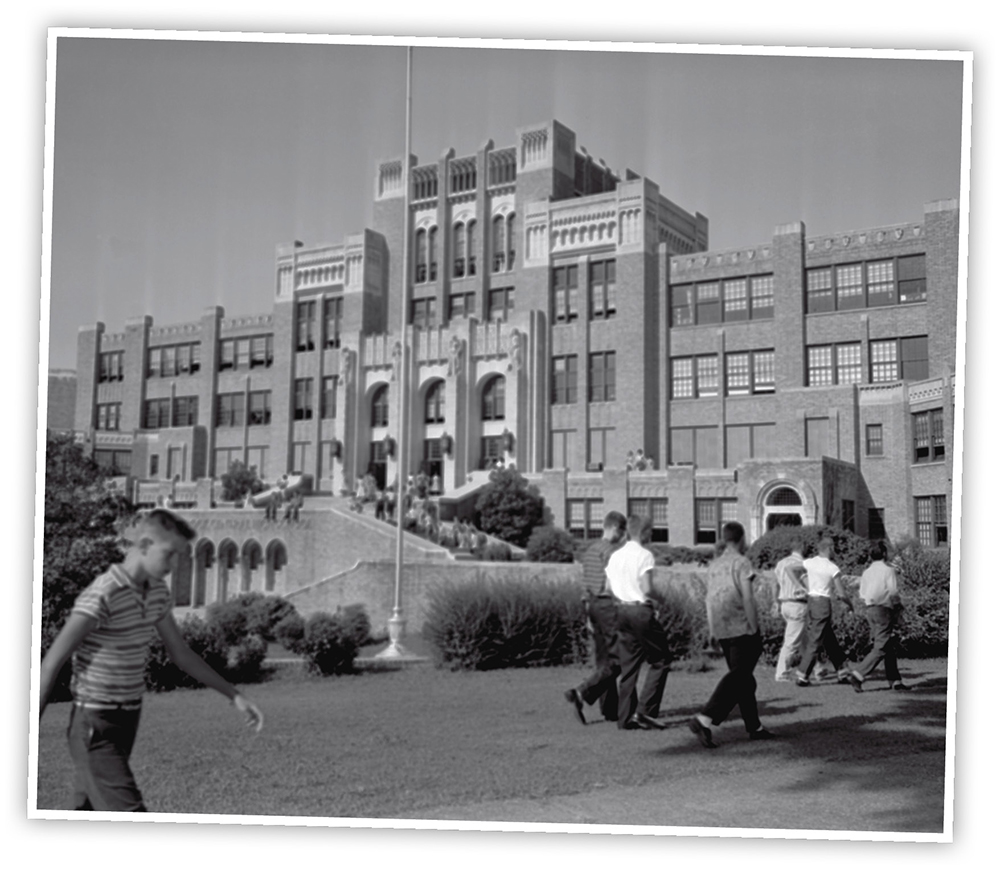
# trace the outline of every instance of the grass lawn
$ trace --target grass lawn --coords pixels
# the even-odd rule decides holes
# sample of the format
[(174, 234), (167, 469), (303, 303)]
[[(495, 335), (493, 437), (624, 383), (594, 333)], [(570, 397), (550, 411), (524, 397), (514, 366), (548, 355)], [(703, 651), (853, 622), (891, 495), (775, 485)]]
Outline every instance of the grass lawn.
[[(296, 666), (282, 666), (269, 681), (245, 689), (265, 712), (265, 727), (259, 735), (248, 732), (223, 698), (208, 690), (181, 690), (147, 697), (132, 764), (150, 810), (159, 812), (340, 817), (454, 819), (934, 832), (942, 830), (945, 758), (946, 662), (904, 661), (903, 675), (916, 686), (910, 693), (891, 692), (883, 681), (871, 681), (862, 695), (832, 683), (805, 689), (772, 681), (772, 669), (761, 664), (757, 672), (762, 720), (782, 738), (765, 744), (747, 742), (737, 713), (715, 732), (720, 749), (702, 750), (685, 723), (708, 697), (722, 671), (670, 673), (662, 712), (672, 726), (664, 732), (622, 732), (603, 720), (582, 727), (561, 694), (586, 674), (580, 666), (458, 674), (430, 667), (325, 679), (307, 675)], [(64, 737), (69, 705), (51, 704), (40, 726), (38, 808), (68, 809), (73, 772)]]

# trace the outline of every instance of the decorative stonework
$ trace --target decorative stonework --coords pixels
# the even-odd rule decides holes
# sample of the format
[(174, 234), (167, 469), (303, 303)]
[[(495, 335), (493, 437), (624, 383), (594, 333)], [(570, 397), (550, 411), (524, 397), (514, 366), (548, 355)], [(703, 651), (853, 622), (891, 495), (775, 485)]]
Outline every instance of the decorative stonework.
[(521, 332), (515, 328), (510, 331), (508, 342), (508, 354), (509, 360), (507, 370), (510, 371), (519, 372), (522, 367), (523, 362), (522, 355), (523, 350), (522, 345), (524, 339)]
[(392, 370), (390, 380), (395, 381), (399, 379), (400, 369), (402, 358), (402, 345), (400, 341), (396, 341), (393, 346), (392, 355)]
[(349, 386), (353, 382), (354, 366), (354, 352), (348, 347), (341, 347), (340, 372), (340, 378), (345, 386)]
[(452, 335), (448, 348), (448, 368), (447, 373), (448, 377), (457, 377), (462, 369), (462, 361), (464, 353), (464, 341), (456, 335)]

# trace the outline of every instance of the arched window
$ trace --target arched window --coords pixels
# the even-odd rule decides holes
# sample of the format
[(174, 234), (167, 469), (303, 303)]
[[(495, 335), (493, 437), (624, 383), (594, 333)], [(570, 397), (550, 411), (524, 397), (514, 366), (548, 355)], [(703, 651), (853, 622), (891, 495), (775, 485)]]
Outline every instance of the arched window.
[(445, 381), (439, 380), (432, 384), (427, 391), (425, 406), (425, 423), (443, 423), (445, 420)]
[(218, 552), (217, 569), (218, 588), (216, 601), (223, 602), (227, 600), (229, 588), (229, 572), (237, 566), (239, 559), (237, 546), (233, 541), (227, 540), (220, 544)]
[(799, 494), (793, 489), (789, 487), (779, 487), (770, 493), (767, 498), (767, 504), (771, 506), (798, 506), (802, 504)]
[(514, 229), (515, 213), (508, 214), (506, 225), (507, 257), (506, 266), (507, 270), (513, 270), (515, 258), (514, 233)]
[(422, 229), (417, 231), (416, 235), (415, 270), (415, 283), (424, 283), (427, 279), (427, 239), (425, 230)]
[(477, 257), (476, 253), (477, 249), (477, 224), (475, 220), (470, 220), (467, 225), (467, 237), (468, 241), (467, 252), (467, 274), (471, 276), (476, 275), (476, 269)]
[(429, 272), (428, 280), (435, 281), (437, 277), (437, 227), (432, 227), (429, 232), (428, 237), (428, 250)]
[(274, 592), (279, 573), (287, 563), (287, 552), (283, 543), (277, 540), (273, 540), (268, 544), (266, 553), (265, 592)]
[(194, 580), (194, 590), (193, 607), (203, 607), (206, 603), (206, 573), (214, 562), (214, 555), (215, 549), (213, 543), (208, 540), (202, 540), (197, 546), (195, 551), (194, 568), (195, 575)]
[(259, 543), (255, 540), (251, 539), (246, 542), (243, 547), (243, 552), (241, 560), (242, 573), (241, 580), (241, 592), (248, 592), (252, 590), (254, 575), (259, 568), (263, 560), (262, 550)]
[(503, 420), (505, 416), (505, 379), (501, 374), (491, 378), (484, 386), (482, 396), (481, 417), (482, 421), (495, 420)]
[(460, 223), (456, 223), (453, 228), (454, 268), (453, 276), (457, 278), (464, 277), (466, 273), (466, 251), (465, 247), (466, 229), (464, 224)]
[(493, 266), (492, 272), (499, 272), (504, 271), (506, 257), (505, 222), (503, 216), (498, 215), (493, 219), (492, 242)]
[(383, 384), (376, 389), (372, 399), (371, 427), (387, 426), (389, 419), (389, 390), (387, 384)]

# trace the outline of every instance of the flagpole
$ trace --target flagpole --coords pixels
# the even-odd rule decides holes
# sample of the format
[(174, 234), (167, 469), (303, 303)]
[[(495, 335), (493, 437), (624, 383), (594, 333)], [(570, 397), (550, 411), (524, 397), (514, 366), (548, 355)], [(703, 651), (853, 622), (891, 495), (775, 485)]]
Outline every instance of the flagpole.
[(406, 620), (403, 615), (402, 600), (403, 542), (405, 517), (404, 502), (404, 487), (406, 482), (409, 444), (407, 419), (409, 375), (407, 329), (408, 307), (410, 217), (409, 211), (410, 191), (411, 110), (412, 46), (407, 46), (405, 124), (405, 141), (403, 161), (403, 236), (401, 270), (402, 277), (400, 331), (400, 354), (397, 373), (398, 387), (398, 417), (396, 500), (397, 527), (396, 535), (394, 604), (391, 617), (388, 621), (389, 646), (378, 654), (377, 658), (396, 659), (410, 656), (400, 643), (405, 631)]

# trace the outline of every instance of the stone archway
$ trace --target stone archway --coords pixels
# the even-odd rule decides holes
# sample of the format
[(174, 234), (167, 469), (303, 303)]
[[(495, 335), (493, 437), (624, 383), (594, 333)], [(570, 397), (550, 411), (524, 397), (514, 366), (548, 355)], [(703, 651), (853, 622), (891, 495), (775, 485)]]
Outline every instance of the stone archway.
[(783, 525), (799, 526), (815, 523), (817, 511), (816, 501), (809, 487), (801, 481), (793, 483), (785, 478), (769, 482), (760, 489), (754, 510), (753, 537), (755, 539), (776, 527)]

